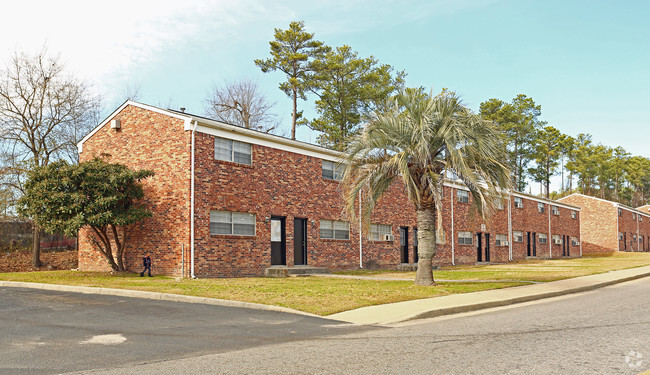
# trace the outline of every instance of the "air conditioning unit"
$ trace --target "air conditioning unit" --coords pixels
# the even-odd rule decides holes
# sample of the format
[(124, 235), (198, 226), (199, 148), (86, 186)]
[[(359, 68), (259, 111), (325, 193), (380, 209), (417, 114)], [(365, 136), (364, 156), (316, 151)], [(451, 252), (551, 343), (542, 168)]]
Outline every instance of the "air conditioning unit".
[(509, 245), (509, 241), (504, 241), (503, 244), (504, 246), (508, 246)]
[(394, 241), (394, 236), (391, 234), (387, 234), (383, 235), (383, 241)]
[(561, 244), (562, 242), (562, 241), (558, 239), (559, 240), (555, 240), (554, 238), (553, 243), (554, 244)]
[(121, 127), (121, 123), (119, 119), (114, 119), (110, 122), (112, 130), (113, 129), (120, 129)]

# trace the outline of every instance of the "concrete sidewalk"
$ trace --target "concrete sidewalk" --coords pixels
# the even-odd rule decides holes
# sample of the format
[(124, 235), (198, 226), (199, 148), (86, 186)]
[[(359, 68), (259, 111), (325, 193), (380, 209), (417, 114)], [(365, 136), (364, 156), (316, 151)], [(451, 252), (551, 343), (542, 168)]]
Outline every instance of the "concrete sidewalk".
[(503, 306), (592, 290), (614, 284), (650, 276), (650, 266), (608, 272), (601, 274), (586, 276), (546, 283), (522, 286), (502, 289), (460, 294), (365, 307), (330, 315), (327, 318), (358, 324), (377, 324), (381, 325), (402, 322), (415, 319), (420, 319)]

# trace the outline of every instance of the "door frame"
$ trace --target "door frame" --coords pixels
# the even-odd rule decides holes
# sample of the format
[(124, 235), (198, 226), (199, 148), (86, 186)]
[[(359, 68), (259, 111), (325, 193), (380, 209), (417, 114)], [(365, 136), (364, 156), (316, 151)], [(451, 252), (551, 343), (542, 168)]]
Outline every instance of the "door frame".
[[(278, 243), (276, 240), (275, 242), (271, 241), (271, 257), (270, 261), (271, 265), (286, 265), (286, 217), (280, 216), (271, 216), (270, 222), (279, 221), (281, 226), (281, 241)], [(274, 252), (279, 252), (279, 254), (274, 254)], [(278, 245), (274, 246), (274, 243)]]
[[(302, 218), (294, 217), (294, 265), (308, 265), (307, 248), (307, 218)], [(300, 226), (302, 230), (302, 235), (300, 240), (296, 234), (297, 230), (296, 229)], [(303, 262), (298, 264), (298, 254), (302, 258)]]

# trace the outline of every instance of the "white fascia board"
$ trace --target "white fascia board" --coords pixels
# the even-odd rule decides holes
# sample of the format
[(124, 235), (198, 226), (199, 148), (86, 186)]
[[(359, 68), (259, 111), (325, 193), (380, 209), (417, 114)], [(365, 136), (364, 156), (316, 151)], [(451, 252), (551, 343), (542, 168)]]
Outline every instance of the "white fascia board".
[(343, 153), (318, 146), (273, 135), (259, 132), (215, 121), (207, 121), (204, 119), (194, 118), (193, 120), (198, 121), (198, 125), (195, 131), (214, 136), (257, 145), (295, 153), (338, 163), (343, 160)]
[(512, 192), (512, 195), (526, 199), (538, 202), (552, 205), (569, 209), (576, 211), (581, 211), (581, 208), (579, 206), (575, 206), (570, 204), (564, 203), (554, 200), (534, 196), (519, 192)]
[(89, 133), (77, 144), (78, 152), (82, 154), (83, 148), (83, 143), (89, 139), (98, 131), (110, 121), (114, 116), (120, 112), (126, 107), (130, 105), (164, 115), (183, 120), (184, 122), (184, 129), (187, 130), (190, 128), (191, 116), (183, 116), (178, 114), (174, 112), (169, 111), (156, 107), (144, 104), (129, 100), (127, 100), (118, 108), (96, 127)]
[[(529, 200), (551, 205), (565, 208), (576, 211), (581, 211), (580, 207), (540, 197), (533, 196), (523, 193), (512, 191), (509, 193), (504, 193), (504, 198), (509, 195), (518, 197)], [(453, 181), (445, 181), (444, 186), (450, 187), (463, 190), (469, 191), (469, 188), (457, 180)]]
[(617, 202), (617, 207), (624, 210), (641, 215), (645, 217), (649, 217), (650, 219), (650, 214), (644, 212), (624, 205), (622, 204), (618, 204)]

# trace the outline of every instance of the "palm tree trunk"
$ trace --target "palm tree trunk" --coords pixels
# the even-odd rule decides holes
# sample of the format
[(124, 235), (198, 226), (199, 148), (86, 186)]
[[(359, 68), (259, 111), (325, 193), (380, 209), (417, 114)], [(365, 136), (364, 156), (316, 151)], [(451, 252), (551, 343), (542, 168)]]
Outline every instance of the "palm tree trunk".
[(428, 286), (435, 285), (432, 272), (432, 260), (436, 252), (436, 222), (434, 210), (421, 209), (417, 211), (418, 235), (418, 268), (416, 273), (415, 282), (416, 285)]

